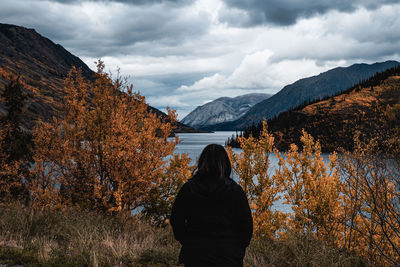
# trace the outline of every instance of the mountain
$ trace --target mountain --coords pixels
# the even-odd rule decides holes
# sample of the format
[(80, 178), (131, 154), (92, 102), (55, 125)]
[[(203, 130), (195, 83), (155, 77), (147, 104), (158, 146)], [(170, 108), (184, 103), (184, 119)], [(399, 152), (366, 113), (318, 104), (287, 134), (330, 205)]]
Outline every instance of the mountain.
[(291, 84), (286, 86), (276, 94), (252, 107), (247, 113), (235, 121), (214, 126), (213, 130), (228, 130), (243, 129), (252, 124), (261, 122), (264, 118), (269, 119), (275, 117), (280, 113), (302, 104), (308, 101), (319, 99), (336, 94), (370, 77), (374, 74), (399, 65), (400, 63), (396, 61), (386, 61), (386, 62), (370, 64), (355, 64), (348, 67), (338, 67), (312, 77), (301, 79)]
[[(293, 143), (300, 145), (300, 138), (303, 129), (319, 141), (323, 152), (328, 152), (336, 151), (340, 147), (351, 151), (354, 143), (353, 139), (356, 133), (360, 133), (360, 139), (365, 142), (375, 138), (378, 145), (377, 149), (387, 152), (393, 151), (391, 146), (400, 140), (400, 65), (375, 75), (363, 82), (352, 87), (337, 95), (287, 111), (268, 121), (268, 130), (274, 135), (276, 148), (284, 152)], [(250, 127), (242, 133), (245, 137), (251, 134), (258, 138), (261, 128), (261, 123), (256, 126)], [(230, 144), (236, 146), (235, 141)]]
[[(0, 91), (2, 91), (10, 76), (19, 76), (23, 82), (25, 91), (28, 97), (24, 108), (23, 125), (25, 129), (31, 130), (38, 119), (48, 120), (54, 116), (58, 116), (61, 111), (61, 105), (63, 98), (66, 94), (63, 85), (63, 81), (73, 66), (81, 69), (84, 77), (89, 80), (94, 80), (95, 74), (82, 60), (73, 55), (60, 45), (55, 43), (39, 34), (35, 30), (13, 25), (5, 24), (0, 24)], [(196, 130), (182, 123), (178, 123), (176, 132), (196, 132)], [(148, 109), (165, 118), (166, 114), (152, 107)], [(0, 101), (0, 115), (6, 114), (4, 103)]]
[[(89, 69), (85, 63), (59, 45), (55, 44), (50, 40), (39, 35), (35, 30), (17, 26), (5, 24), (0, 24), (0, 85), (4, 85), (8, 82), (7, 77), (11, 75), (19, 75), (25, 84), (25, 88), (28, 99), (25, 107), (26, 111), (23, 120), (23, 124), (27, 129), (32, 129), (35, 123), (39, 118), (48, 119), (53, 115), (57, 114), (60, 110), (58, 103), (61, 103), (62, 99), (65, 94), (63, 90), (63, 80), (67, 75), (72, 66), (75, 66), (82, 69), (83, 76), (88, 79), (94, 78), (94, 72)], [(4, 104), (0, 101), (0, 113), (5, 114), (6, 112)]]
[(219, 123), (233, 121), (239, 118), (245, 114), (250, 108), (261, 101), (267, 99), (272, 95), (257, 93), (248, 94), (232, 98), (228, 97), (222, 97), (198, 107), (187, 115), (181, 122), (188, 125), (201, 130), (202, 127), (214, 125)]

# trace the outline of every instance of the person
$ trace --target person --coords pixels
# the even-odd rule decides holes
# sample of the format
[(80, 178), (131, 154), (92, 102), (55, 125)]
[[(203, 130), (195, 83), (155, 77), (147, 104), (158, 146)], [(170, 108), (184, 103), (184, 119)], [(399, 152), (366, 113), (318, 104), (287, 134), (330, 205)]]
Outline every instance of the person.
[(178, 263), (184, 263), (185, 267), (216, 266), (220, 267), (227, 266), (231, 267), (242, 266), (246, 248), (249, 244), (253, 231), (253, 224), (251, 212), (246, 195), (240, 185), (230, 178), (232, 168), (229, 158), (223, 146), (215, 144), (210, 144), (204, 148), (198, 161), (198, 165), (193, 177), (186, 182), (180, 190), (173, 205), (170, 220), (175, 237), (182, 245)]

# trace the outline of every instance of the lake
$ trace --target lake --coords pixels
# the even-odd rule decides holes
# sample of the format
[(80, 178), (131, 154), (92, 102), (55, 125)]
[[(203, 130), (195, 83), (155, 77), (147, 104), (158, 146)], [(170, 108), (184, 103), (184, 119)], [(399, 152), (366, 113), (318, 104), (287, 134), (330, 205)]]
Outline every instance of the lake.
[[(203, 149), (209, 144), (219, 144), (224, 146), (227, 139), (237, 132), (230, 131), (219, 131), (212, 133), (181, 133), (177, 134), (181, 142), (181, 143), (177, 145), (176, 153), (186, 153), (191, 159), (193, 164), (195, 164)], [(278, 166), (278, 160), (276, 156), (271, 152), (270, 163), (270, 167), (268, 172), (271, 176), (275, 171)], [(282, 203), (282, 200), (276, 202), (273, 207), (274, 209), (286, 212), (290, 212), (291, 210), (289, 206)], [(233, 171), (232, 178), (236, 181), (238, 181), (238, 177)], [(234, 148), (233, 150), (236, 152), (240, 152), (242, 149)]]
[(176, 152), (180, 153), (186, 153), (192, 160), (192, 164), (195, 164), (203, 149), (209, 144), (219, 144), (224, 146), (227, 139), (232, 136), (236, 132), (228, 131), (219, 131), (212, 133), (181, 133), (177, 134), (181, 143), (178, 144)]
[[(191, 159), (193, 164), (195, 164), (203, 149), (209, 144), (219, 144), (224, 146), (228, 138), (237, 133), (233, 131), (217, 131), (213, 133), (181, 133), (177, 134), (181, 142), (177, 146), (176, 152), (180, 154), (185, 152)], [(271, 153), (270, 162), (270, 171), (274, 172), (274, 171), (278, 166), (278, 160), (274, 153)], [(324, 153), (322, 156), (325, 163), (329, 163), (329, 154)], [(233, 151), (238, 152), (242, 150), (234, 147)]]
[[(181, 142), (177, 146), (176, 153), (186, 153), (191, 159), (194, 166), (203, 149), (209, 144), (219, 144), (224, 146), (227, 139), (237, 133), (232, 131), (219, 131), (212, 133), (181, 133), (177, 134)], [(270, 162), (268, 173), (272, 176), (275, 172), (278, 167), (278, 159), (273, 152), (271, 153), (269, 158)], [(282, 204), (282, 200), (276, 202), (273, 207), (275, 209), (287, 212), (290, 212), (291, 210), (290, 206)], [(329, 162), (329, 154), (322, 154), (323, 159), (326, 164)], [(238, 177), (233, 171), (232, 178), (236, 181), (238, 181)], [(242, 149), (234, 148), (233, 150), (236, 152), (240, 152)]]
[[(180, 154), (181, 153), (186, 153), (191, 159), (194, 166), (203, 149), (209, 144), (219, 144), (224, 146), (227, 139), (237, 133), (233, 131), (218, 131), (213, 133), (181, 133), (177, 134), (181, 142), (177, 147), (176, 152)], [(270, 162), (270, 167), (269, 174), (273, 174), (278, 166), (278, 160), (274, 153), (271, 153)], [(238, 148), (234, 148), (233, 151), (238, 152), (242, 150)], [(323, 155), (326, 160), (328, 155)], [(237, 180), (235, 174), (233, 178)]]

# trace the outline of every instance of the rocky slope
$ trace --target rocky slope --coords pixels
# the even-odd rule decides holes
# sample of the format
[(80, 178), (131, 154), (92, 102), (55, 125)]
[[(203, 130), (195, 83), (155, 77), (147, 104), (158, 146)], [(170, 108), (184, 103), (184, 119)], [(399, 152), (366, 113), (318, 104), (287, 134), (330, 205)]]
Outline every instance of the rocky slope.
[(253, 94), (248, 94), (232, 98), (228, 97), (222, 97), (198, 107), (187, 115), (181, 122), (185, 124), (189, 125), (195, 128), (200, 129), (206, 126), (212, 129), (212, 125), (225, 122), (233, 121), (239, 118), (245, 114), (250, 108), (261, 101), (267, 99), (272, 95), (267, 94), (255, 93)]
[[(0, 24), (0, 93), (3, 89), (3, 86), (7, 83), (10, 76), (15, 76), (19, 75), (25, 86), (25, 92), (28, 97), (23, 118), (23, 127), (30, 130), (34, 127), (35, 123), (38, 119), (48, 120), (53, 116), (57, 116), (61, 113), (60, 104), (65, 94), (63, 86), (63, 80), (68, 74), (72, 66), (74, 66), (81, 69), (84, 77), (87, 79), (94, 79), (94, 73), (84, 62), (77, 57), (73, 55), (61, 46), (42, 36), (33, 29), (29, 29), (13, 25), (5, 24)], [(178, 123), (177, 127), (179, 132), (195, 132), (196, 130), (184, 124)], [(0, 101), (0, 115), (6, 114), (4, 103)], [(155, 108), (149, 107), (150, 110), (162, 116), (167, 116)]]
[(276, 94), (252, 107), (246, 114), (233, 122), (217, 125), (213, 128), (217, 130), (228, 130), (243, 129), (253, 123), (258, 123), (265, 118), (268, 119), (275, 117), (280, 113), (302, 104), (307, 101), (318, 99), (336, 94), (359, 82), (368, 78), (378, 72), (381, 72), (392, 67), (399, 65), (400, 63), (396, 61), (388, 61), (384, 62), (371, 64), (355, 64), (348, 67), (339, 67), (312, 77), (301, 79), (292, 84), (286, 86)]

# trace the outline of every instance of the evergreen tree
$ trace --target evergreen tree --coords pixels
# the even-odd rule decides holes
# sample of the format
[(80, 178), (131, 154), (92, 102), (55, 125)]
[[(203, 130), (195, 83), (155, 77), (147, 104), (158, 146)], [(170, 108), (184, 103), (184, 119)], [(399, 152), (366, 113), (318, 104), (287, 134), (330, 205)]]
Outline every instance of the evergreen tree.
[(32, 160), (31, 147), (31, 134), (21, 129), (21, 115), (23, 111), (24, 103), (27, 97), (23, 92), (23, 85), (19, 78), (12, 79), (5, 87), (5, 89), (1, 96), (9, 113), (1, 119), (1, 125), (4, 132), (4, 138), (1, 147), (4, 152), (7, 156), (7, 163), (21, 160), (30, 162)]
[(21, 115), (23, 112), (24, 103), (27, 97), (23, 92), (23, 85), (18, 76), (17, 78), (11, 78), (9, 83), (5, 87), (1, 97), (8, 111), (6, 115), (0, 118), (0, 174), (0, 200), (4, 200), (10, 197), (16, 199), (22, 199), (27, 197), (27, 192), (24, 181), (29, 174), (29, 168), (32, 161), (32, 151), (31, 153), (32, 139), (31, 134), (21, 128)]

